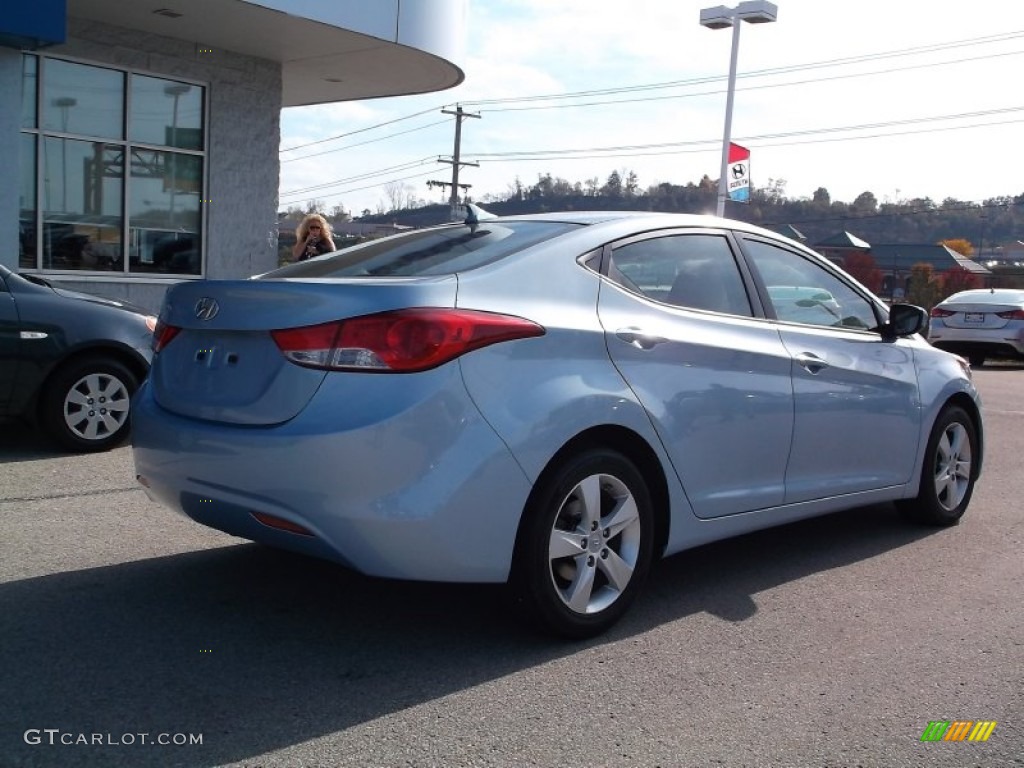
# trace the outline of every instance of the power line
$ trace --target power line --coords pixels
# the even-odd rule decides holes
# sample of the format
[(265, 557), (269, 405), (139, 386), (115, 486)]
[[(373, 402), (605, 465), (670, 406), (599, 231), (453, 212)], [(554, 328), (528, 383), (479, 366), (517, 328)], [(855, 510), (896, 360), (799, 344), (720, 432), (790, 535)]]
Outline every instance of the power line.
[[(720, 138), (690, 141), (556, 150), (526, 150), (488, 153), (467, 153), (467, 157), (483, 159), (492, 162), (504, 162), (516, 160), (568, 159), (591, 159), (606, 156), (630, 156), (605, 154), (606, 153), (665, 148), (696, 147), (707, 145), (720, 145)], [(859, 131), (951, 120), (1000, 115), (1024, 110), (1024, 106), (924, 117), (848, 126), (841, 126), (738, 137), (736, 141), (751, 142), (832, 133)], [(973, 127), (1008, 124), (1017, 120), (991, 124), (978, 124), (962, 127)], [(653, 152), (643, 156), (677, 153), (671, 150), (663, 153)], [(846, 137), (839, 140), (852, 140), (861, 137)], [(904, 134), (879, 134), (874, 137)]]
[[(947, 49), (999, 42), (1024, 37), (1024, 30), (1002, 34), (891, 51), (770, 68), (740, 73), (739, 78), (752, 78), (874, 61), (882, 59), (929, 53)], [(463, 102), (479, 106), (530, 101), (557, 100), (609, 95), (647, 90), (674, 88), (711, 83), (726, 79), (722, 74), (688, 79), (603, 89), (594, 89), (568, 93), (513, 97)]]
[(441, 120), (411, 129), (356, 143), (321, 152), (280, 160), (282, 164), (321, 156), (381, 141), (415, 132), (439, 125), (448, 123), (448, 120)]
[[(1016, 31), (1001, 34), (878, 53), (758, 70), (740, 74), (739, 78), (751, 78), (862, 62), (932, 52), (954, 48), (1008, 41), (1024, 36), (1024, 31)], [(596, 89), (560, 94), (547, 94), (461, 102), (465, 104), (483, 105), (566, 99), (663, 89), (705, 84), (724, 80), (724, 75), (712, 76), (646, 84), (640, 84), (607, 89)], [(443, 105), (348, 132), (279, 150), (281, 154), (311, 146), (319, 145), (376, 129), (434, 112), (450, 105)], [(1016, 55), (1012, 54), (998, 54), (954, 61), (949, 63), (961, 63), (1003, 55)], [(914, 69), (933, 65), (915, 65), (905, 69)], [(630, 103), (623, 100), (602, 103)], [(488, 109), (493, 112), (514, 110)], [(656, 98), (678, 98), (678, 96)], [(837, 76), (835, 79), (851, 76)], [(883, 72), (901, 71), (897, 69)]]
[(340, 184), (364, 180), (378, 176), (410, 169), (428, 162), (437, 162), (428, 157), (421, 159), (362, 173), (355, 176), (336, 179), (307, 187), (283, 191), (279, 194), (283, 196), (291, 196), (306, 193), (310, 191), (336, 186)]
[[(1024, 51), (1015, 51), (1004, 53), (939, 62), (878, 70), (783, 82), (738, 87), (734, 90), (744, 92), (828, 82), (889, 74), (900, 72), (971, 62), (1000, 57), (1022, 55)], [(480, 110), (487, 113), (532, 111), (626, 104), (692, 98), (723, 94), (725, 90), (711, 90), (693, 93), (640, 97), (629, 99), (619, 99), (561, 104), (548, 104), (535, 106), (513, 107)], [(740, 79), (757, 76), (752, 72), (736, 76)], [(707, 78), (700, 82), (713, 82), (723, 78)]]
[[(407, 176), (385, 180), (371, 184), (359, 187), (348, 188), (337, 192), (321, 195), (317, 195), (317, 197), (326, 198), (336, 197), (350, 193), (378, 187), (391, 183), (404, 181), (429, 175), (435, 173), (433, 169), (424, 172)], [(303, 195), (299, 195), (291, 202), (295, 202), (303, 197)]]
[(307, 147), (321, 144), (372, 130), (416, 117), (434, 112), (436, 109), (428, 109), (409, 115), (397, 118), (374, 125), (351, 131), (331, 137), (286, 148), (279, 150), (279, 153), (288, 152)]

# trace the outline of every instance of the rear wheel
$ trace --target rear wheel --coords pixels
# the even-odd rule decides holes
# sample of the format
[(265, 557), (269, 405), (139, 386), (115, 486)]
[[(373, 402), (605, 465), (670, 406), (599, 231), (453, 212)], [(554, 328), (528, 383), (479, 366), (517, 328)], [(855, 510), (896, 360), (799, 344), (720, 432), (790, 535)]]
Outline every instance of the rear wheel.
[(582, 638), (600, 634), (617, 621), (633, 602), (649, 570), (654, 548), (653, 512), (650, 495), (642, 476), (630, 460), (615, 451), (596, 449), (576, 455), (545, 476), (529, 501), (515, 554), (512, 584), (519, 600), (546, 629), (566, 637)]
[(76, 451), (102, 451), (117, 445), (127, 437), (130, 426), (129, 419), (130, 399), (140, 383), (134, 373), (118, 361), (105, 357), (97, 357), (74, 362), (57, 371), (46, 385), (40, 400), (40, 419), (50, 436), (65, 449)]
[(931, 525), (946, 526), (956, 524), (964, 514), (971, 499), (976, 478), (977, 430), (974, 421), (965, 410), (957, 406), (948, 406), (938, 417), (928, 441), (922, 472), (919, 494), (915, 499), (902, 502), (901, 507), (908, 516), (916, 521)]

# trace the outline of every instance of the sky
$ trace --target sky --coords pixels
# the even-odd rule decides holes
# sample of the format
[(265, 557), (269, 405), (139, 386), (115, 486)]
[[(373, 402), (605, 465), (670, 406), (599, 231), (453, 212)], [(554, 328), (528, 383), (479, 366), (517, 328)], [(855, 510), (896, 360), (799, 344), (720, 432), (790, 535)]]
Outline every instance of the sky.
[[(339, 205), (354, 214), (390, 210), (393, 197), (444, 203), (449, 192), (427, 186), (427, 180), (451, 181), (451, 165), (436, 162), (453, 154), (454, 118), (440, 110), (461, 108), (480, 117), (463, 119), (461, 160), (480, 164), (461, 168), (460, 179), (475, 202), (508, 195), (518, 179), (527, 188), (545, 173), (574, 182), (635, 172), (641, 190), (663, 182), (685, 184), (719, 176), (732, 31), (700, 27), (699, 10), (718, 3), (674, 0), (469, 0), (463, 84), (437, 93), (285, 109), (282, 114), (280, 210), (318, 200), (326, 213)], [(751, 151), (749, 174), (753, 188), (779, 187), (788, 199), (809, 198), (822, 186), (834, 201), (850, 202), (867, 190), (883, 203), (919, 199), (973, 201), (1024, 194), (1024, 157), (1018, 145), (1024, 130), (1024, 1), (992, 0), (980, 4), (944, 0), (778, 0), (778, 22), (741, 26), (731, 137)]]

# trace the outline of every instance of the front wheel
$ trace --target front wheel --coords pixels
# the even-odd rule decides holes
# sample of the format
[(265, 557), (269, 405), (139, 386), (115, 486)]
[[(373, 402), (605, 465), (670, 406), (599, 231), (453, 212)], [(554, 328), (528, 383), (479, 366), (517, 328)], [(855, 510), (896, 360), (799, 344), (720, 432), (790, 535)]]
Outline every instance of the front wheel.
[(972, 496), (976, 477), (976, 463), (978, 456), (977, 428), (971, 416), (959, 406), (949, 406), (939, 414), (928, 441), (918, 496), (914, 499), (901, 502), (901, 508), (913, 520), (930, 525), (947, 526), (956, 524), (964, 514)]
[(130, 399), (138, 386), (138, 380), (131, 370), (115, 360), (104, 357), (97, 357), (72, 363), (57, 371), (45, 387), (40, 402), (41, 421), (53, 439), (66, 449), (73, 451), (102, 451), (119, 444), (127, 437), (130, 427)]
[(626, 458), (615, 451), (595, 449), (577, 455), (545, 475), (528, 502), (513, 562), (512, 585), (520, 602), (546, 629), (563, 636), (582, 639), (605, 631), (623, 615), (636, 596), (650, 568), (654, 548), (653, 511), (649, 491), (638, 469)]

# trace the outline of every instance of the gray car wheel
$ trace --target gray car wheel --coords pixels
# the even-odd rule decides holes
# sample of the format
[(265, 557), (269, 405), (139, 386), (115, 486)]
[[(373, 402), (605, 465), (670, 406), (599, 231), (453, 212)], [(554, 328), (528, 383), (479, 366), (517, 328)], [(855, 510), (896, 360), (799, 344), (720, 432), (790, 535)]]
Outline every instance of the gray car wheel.
[(959, 406), (950, 406), (941, 412), (933, 427), (926, 449), (918, 497), (900, 504), (904, 511), (914, 520), (927, 524), (943, 526), (956, 524), (964, 514), (972, 496), (977, 473), (976, 459), (978, 447), (977, 429), (971, 416)]
[(106, 358), (94, 358), (75, 362), (57, 371), (46, 386), (40, 404), (42, 422), (52, 437), (65, 448), (78, 451), (96, 451), (105, 450), (123, 441), (127, 436), (130, 426), (130, 399), (138, 386), (138, 380), (131, 370), (115, 360)]
[(617, 621), (632, 603), (649, 570), (653, 551), (653, 513), (649, 492), (638, 469), (620, 453), (604, 450), (591, 450), (572, 458), (544, 477), (531, 497), (517, 548), (513, 582), (519, 598), (544, 627), (560, 635), (579, 638), (600, 634)]

